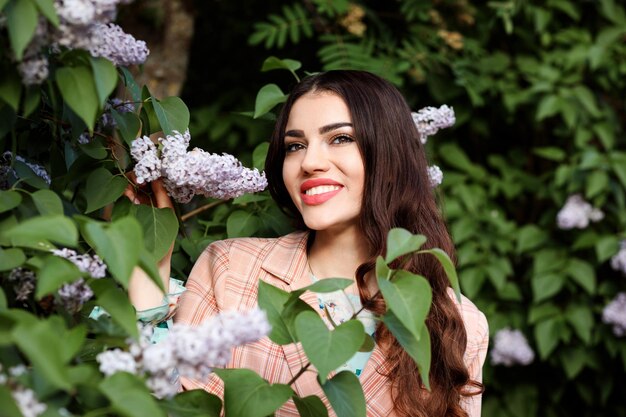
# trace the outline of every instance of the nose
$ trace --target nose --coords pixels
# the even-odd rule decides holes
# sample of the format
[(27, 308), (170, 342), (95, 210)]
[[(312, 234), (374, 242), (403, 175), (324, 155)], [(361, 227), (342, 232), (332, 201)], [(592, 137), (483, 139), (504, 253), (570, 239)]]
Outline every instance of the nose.
[(327, 150), (325, 148), (322, 143), (314, 142), (310, 142), (307, 147), (301, 163), (301, 168), (304, 173), (309, 174), (317, 172), (324, 172), (328, 170), (330, 166)]

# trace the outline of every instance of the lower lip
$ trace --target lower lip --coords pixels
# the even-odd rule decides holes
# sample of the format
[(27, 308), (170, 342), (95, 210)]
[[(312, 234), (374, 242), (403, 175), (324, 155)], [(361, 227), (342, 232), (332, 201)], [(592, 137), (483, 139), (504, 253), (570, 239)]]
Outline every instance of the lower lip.
[(332, 198), (343, 189), (342, 188), (332, 191), (314, 195), (308, 195), (301, 192), (301, 198), (304, 204), (312, 206), (314, 205), (318, 205), (322, 204)]

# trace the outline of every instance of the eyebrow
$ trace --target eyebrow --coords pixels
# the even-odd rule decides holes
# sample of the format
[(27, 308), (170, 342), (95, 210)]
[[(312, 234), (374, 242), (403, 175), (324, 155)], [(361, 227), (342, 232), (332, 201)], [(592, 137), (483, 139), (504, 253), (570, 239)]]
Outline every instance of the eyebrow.
[[(319, 128), (319, 133), (324, 134), (343, 127), (353, 127), (352, 123), (346, 122), (339, 122), (323, 126)], [(290, 130), (285, 133), (285, 137), (289, 136), (299, 138), (304, 138), (304, 132), (301, 130)]]

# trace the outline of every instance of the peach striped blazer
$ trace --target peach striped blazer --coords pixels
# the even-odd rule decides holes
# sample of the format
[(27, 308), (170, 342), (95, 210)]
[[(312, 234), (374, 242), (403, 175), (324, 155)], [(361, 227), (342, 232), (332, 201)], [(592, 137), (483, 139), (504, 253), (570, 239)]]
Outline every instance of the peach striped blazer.
[[(216, 242), (207, 247), (197, 261), (186, 284), (187, 289), (180, 301), (179, 309), (175, 316), (175, 321), (190, 324), (198, 324), (208, 317), (227, 310), (248, 310), (257, 305), (257, 293), (258, 281), (262, 280), (289, 292), (311, 284), (307, 269), (306, 247), (308, 232), (297, 232), (275, 239), (251, 238), (232, 239)], [(252, 369), (272, 383), (287, 383), (306, 363), (306, 358), (300, 344), (280, 346), (275, 344), (266, 337), (257, 342), (234, 348), (229, 367)], [(390, 366), (378, 345), (374, 350), (360, 378), (367, 403), (367, 415), (373, 417), (393, 417), (389, 380), (383, 376)], [(472, 379), (482, 381), (482, 366), (486, 356), (488, 341), (488, 329), (485, 317), (466, 297), (458, 306), (466, 327), (468, 338), (465, 361)], [(306, 372), (291, 386), (299, 396), (319, 395), (329, 408), (328, 402), (316, 381), (314, 372)], [(212, 374), (207, 381), (181, 380), (185, 389), (202, 388), (223, 398), (223, 384), (219, 378)], [(480, 417), (481, 400), (480, 395), (462, 399), (462, 405), (471, 417)], [(275, 416), (299, 416), (294, 402), (290, 400), (278, 411)], [(317, 310), (317, 296), (307, 291), (301, 298)], [(329, 407), (330, 416), (335, 415)]]

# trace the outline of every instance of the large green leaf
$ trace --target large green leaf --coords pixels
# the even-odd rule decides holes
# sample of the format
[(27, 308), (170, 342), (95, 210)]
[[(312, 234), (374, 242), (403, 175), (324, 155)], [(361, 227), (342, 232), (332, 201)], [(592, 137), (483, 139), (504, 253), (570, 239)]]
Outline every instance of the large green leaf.
[(328, 411), (326, 407), (319, 397), (312, 395), (302, 398), (293, 395), (293, 400), (300, 415), (300, 417), (328, 417)]
[(387, 238), (387, 251), (385, 259), (387, 264), (399, 257), (406, 254), (419, 250), (422, 245), (426, 242), (426, 237), (422, 235), (414, 235), (408, 231), (402, 228), (394, 228), (389, 231)]
[(554, 350), (557, 346), (559, 341), (559, 328), (561, 319), (558, 317), (552, 317), (538, 323), (535, 327), (535, 337), (539, 354), (542, 359), (546, 359)]
[(20, 77), (13, 71), (7, 71), (1, 75), (0, 82), (0, 99), (4, 100), (14, 111), (18, 111), (19, 106), (22, 87)]
[(187, 130), (190, 118), (189, 110), (183, 101), (178, 97), (169, 97), (160, 101), (153, 98), (152, 101), (153, 108), (162, 130), (167, 135), (171, 135), (175, 131), (183, 133)]
[(455, 267), (452, 261), (446, 252), (438, 248), (434, 248), (427, 250), (420, 251), (417, 253), (427, 253), (435, 256), (440, 263), (444, 270), (452, 287), (454, 290), (458, 301), (461, 302), (461, 298), (460, 287)]
[(92, 221), (85, 222), (82, 228), (82, 233), (85, 238), (107, 265), (109, 270), (115, 279), (126, 287), (128, 286), (129, 278), (133, 269), (137, 264), (143, 247), (142, 229), (137, 220), (131, 217), (124, 217), (115, 221), (108, 225)]
[(130, 212), (139, 222), (143, 229), (144, 243), (147, 250), (157, 259), (163, 258), (176, 238), (179, 226), (177, 217), (172, 209), (166, 208), (158, 208), (145, 205), (133, 205)]
[(292, 343), (296, 341), (295, 336), (291, 333), (288, 319), (282, 315), (286, 303), (290, 297), (289, 293), (259, 279), (258, 298), (259, 307), (265, 311), (269, 322), (272, 328), (271, 332), (268, 337), (275, 343), (280, 345), (284, 345)]
[(20, 193), (16, 191), (10, 190), (0, 190), (0, 213), (10, 210), (18, 206), (22, 202), (22, 197)]
[(274, 56), (269, 56), (263, 63), (261, 70), (262, 72), (266, 72), (272, 70), (280, 69), (284, 69), (290, 71), (299, 82), (299, 78), (295, 71), (301, 68), (302, 64), (298, 61), (290, 59), (280, 59)]
[(135, 311), (129, 300), (127, 294), (120, 290), (112, 280), (104, 279), (91, 281), (90, 286), (94, 292), (98, 305), (106, 310), (114, 321), (124, 329), (126, 333), (135, 338), (138, 338), (137, 320)]
[(13, 339), (21, 351), (26, 355), (33, 365), (34, 369), (41, 373), (48, 383), (57, 388), (68, 391), (72, 389), (68, 374), (68, 369), (64, 360), (63, 348), (63, 340), (59, 338), (59, 335), (52, 323), (49, 321), (38, 321), (35, 323), (20, 323), (13, 329), (12, 334)]
[(226, 224), (227, 234), (229, 238), (250, 236), (257, 232), (261, 225), (260, 219), (252, 213), (241, 210), (237, 210), (228, 217)]
[(26, 257), (21, 249), (16, 248), (12, 248), (4, 249), (0, 248), (0, 271), (6, 271), (11, 270), (21, 265), (26, 261)]
[(41, 215), (63, 215), (63, 205), (61, 200), (58, 195), (54, 192), (49, 190), (43, 189), (35, 192), (30, 195), (35, 205), (39, 211)]
[(591, 337), (593, 328), (596, 324), (590, 307), (585, 305), (575, 304), (570, 304), (565, 314), (565, 317), (575, 331), (579, 338), (588, 346), (591, 341)]
[(357, 320), (350, 320), (341, 324), (333, 330), (329, 330), (324, 322), (318, 314), (314, 312), (307, 311), (299, 314), (295, 320), (296, 330), (306, 355), (318, 371), (321, 382), (325, 382), (328, 374), (349, 360), (362, 346), (365, 334), (362, 323)]
[(125, 372), (117, 372), (103, 380), (99, 385), (101, 392), (111, 401), (111, 408), (121, 415), (127, 417), (166, 417), (166, 413), (159, 407), (155, 399), (145, 385), (143, 381), (136, 376)]
[(67, 104), (85, 123), (91, 132), (93, 130), (99, 106), (98, 94), (92, 73), (89, 68), (82, 66), (77, 67), (65, 67), (59, 68), (56, 72), (56, 81), (62, 96)]
[(34, 0), (39, 10), (46, 18), (46, 19), (56, 27), (58, 27), (60, 22), (57, 14), (55, 9), (54, 0)]
[(255, 104), (254, 119), (258, 118), (267, 113), (277, 105), (286, 101), (287, 97), (276, 84), (267, 84), (260, 89), (256, 98)]
[(161, 402), (162, 407), (167, 411), (169, 416), (174, 417), (220, 417), (220, 413), (222, 408), (222, 403), (220, 398), (201, 389), (194, 389), (196, 390), (185, 391), (176, 395), (175, 397), (169, 400)]
[(354, 280), (350, 279), (342, 278), (325, 278), (314, 283), (306, 287), (299, 289), (299, 291), (305, 290), (317, 293), (327, 293), (336, 291), (343, 290), (354, 284)]
[(413, 359), (417, 365), (424, 384), (427, 389), (430, 389), (429, 375), (431, 360), (431, 348), (430, 337), (427, 326), (423, 326), (419, 338), (416, 338), (398, 319), (391, 311), (387, 311), (383, 317), (383, 321), (404, 349)]
[(143, 271), (147, 273), (149, 277), (164, 293), (166, 292), (158, 267), (156, 258), (145, 248), (141, 252), (139, 258), (138, 265)]
[(355, 374), (349, 371), (342, 371), (322, 384), (322, 388), (332, 407), (338, 417), (366, 417), (366, 403), (362, 388), (358, 378)]
[(48, 241), (56, 242), (65, 246), (74, 247), (77, 245), (78, 233), (75, 225), (69, 218), (59, 215), (49, 215), (45, 216), (33, 217), (5, 230), (0, 231), (0, 236), (8, 238), (15, 246), (39, 247), (43, 250), (47, 250), (49, 247)]
[(115, 110), (112, 110), (111, 113), (113, 116), (117, 126), (116, 126), (119, 133), (126, 144), (130, 146), (133, 140), (140, 136), (141, 130), (141, 121), (137, 115), (133, 112), (121, 113)]
[(551, 297), (559, 292), (565, 283), (565, 278), (563, 274), (555, 273), (550, 273), (546, 274), (533, 274), (531, 280), (531, 284), (533, 292), (533, 299), (535, 303), (542, 301)]
[(42, 297), (55, 291), (61, 287), (61, 285), (75, 280), (82, 276), (83, 274), (74, 264), (67, 260), (57, 256), (51, 255), (46, 257), (44, 263), (37, 273), (37, 287), (35, 295), (37, 299), (41, 299)]
[(264, 417), (271, 415), (287, 401), (294, 393), (292, 389), (287, 385), (281, 384), (270, 384), (251, 370), (243, 369), (221, 369), (213, 371), (224, 381), (225, 386), (224, 401), (224, 408), (226, 417)]
[(22, 61), (24, 50), (34, 35), (37, 26), (38, 20), (37, 8), (32, 0), (12, 0), (5, 8), (3, 12), (6, 14), (6, 22), (13, 51), (17, 60)]
[(127, 180), (121, 176), (113, 176), (106, 168), (99, 167), (92, 171), (87, 179), (85, 191), (85, 195), (87, 202), (86, 214), (101, 208), (117, 200), (123, 194), (124, 190), (128, 184)]
[(592, 295), (595, 293), (596, 285), (596, 275), (593, 266), (588, 262), (578, 259), (571, 258), (568, 262), (567, 269), (567, 274), (588, 293)]
[(393, 282), (385, 279), (378, 279), (378, 284), (389, 310), (395, 315), (398, 319), (413, 335), (417, 339), (419, 339), (424, 322), (430, 309), (432, 301), (432, 291), (429, 283), (424, 277), (402, 270), (395, 271)]
[(98, 96), (100, 109), (103, 109), (106, 100), (116, 87), (118, 76), (115, 66), (107, 59), (99, 57), (90, 57), (90, 62), (93, 73), (93, 78), (95, 82), (96, 91)]
[(12, 395), (11, 390), (8, 385), (0, 385), (0, 404), (2, 404), (2, 412), (3, 417), (24, 417), (19, 408), (18, 408)]

